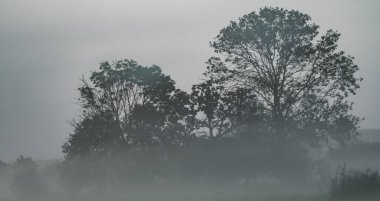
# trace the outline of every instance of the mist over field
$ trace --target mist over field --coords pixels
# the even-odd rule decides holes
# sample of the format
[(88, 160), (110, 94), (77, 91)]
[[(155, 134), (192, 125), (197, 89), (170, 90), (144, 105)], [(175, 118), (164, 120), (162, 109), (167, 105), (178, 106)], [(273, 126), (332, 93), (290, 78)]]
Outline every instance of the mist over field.
[[(57, 160), (34, 161), (30, 158), (20, 157), (14, 162), (0, 165), (1, 172), (0, 181), (1, 200), (93, 200), (97, 201), (106, 200), (174, 200), (274, 200), (319, 200), (324, 201), (337, 200), (331, 194), (332, 180), (343, 167), (365, 172), (368, 167), (374, 171), (380, 171), (380, 163), (378, 156), (380, 141), (372, 141), (358, 140), (343, 147), (339, 146), (327, 151), (315, 150), (310, 150), (309, 159), (298, 159), (291, 161), (281, 156), (276, 148), (271, 147), (271, 153), (260, 151), (256, 156), (247, 157), (247, 149), (240, 150), (234, 155), (230, 153), (237, 150), (226, 149), (222, 150), (217, 148), (196, 150), (202, 153), (191, 152), (192, 156), (188, 153), (180, 158), (173, 158), (173, 152), (167, 160), (157, 157), (139, 155), (138, 166), (136, 162), (126, 156), (107, 158), (88, 158), (71, 164), (67, 161)], [(377, 200), (377, 198), (355, 197), (351, 200)], [(208, 169), (204, 168), (215, 163), (219, 166)], [(370, 136), (367, 130), (362, 130), (363, 136)], [(205, 157), (212, 157), (214, 161), (205, 161)], [(219, 152), (221, 159), (216, 155), (207, 152)], [(370, 132), (380, 134), (380, 130), (371, 130)], [(250, 158), (241, 162), (242, 158)], [(182, 155), (186, 153), (176, 153)]]
[(63, 1), (49, 2), (44, 0), (18, 1), (0, 0), (0, 125), (0, 201), (119, 201), (123, 200), (134, 201), (308, 201), (374, 201), (380, 199), (380, 144), (379, 109), (380, 95), (378, 90), (379, 38), (380, 4), (376, 1), (248, 1), (138, 1)]

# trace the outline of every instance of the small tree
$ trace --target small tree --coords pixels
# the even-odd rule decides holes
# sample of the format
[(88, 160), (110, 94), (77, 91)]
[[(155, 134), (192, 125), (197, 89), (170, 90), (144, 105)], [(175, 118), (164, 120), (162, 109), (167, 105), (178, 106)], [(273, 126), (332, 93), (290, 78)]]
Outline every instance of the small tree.
[(1, 159), (0, 162), (0, 171), (4, 169), (7, 165), (7, 163), (2, 161)]
[(302, 137), (301, 133), (310, 133), (309, 137), (319, 142), (330, 137), (339, 141), (343, 141), (352, 138), (356, 133), (357, 124), (360, 119), (348, 113), (352, 108), (352, 104), (345, 99), (357, 89), (362, 78), (355, 77), (359, 67), (353, 63), (353, 57), (346, 55), (343, 51), (339, 51), (337, 44), (340, 34), (335, 31), (330, 30), (324, 35), (317, 39), (319, 26), (312, 23), (309, 16), (298, 11), (267, 7), (262, 9), (258, 13), (252, 12), (242, 17), (236, 22), (231, 22), (229, 26), (222, 29), (211, 45), (220, 56), (209, 59), (207, 75), (227, 87), (236, 87), (249, 89), (253, 91), (269, 116), (272, 127), (278, 139), (286, 139), (292, 136)]
[(0, 184), (3, 183), (3, 180), (8, 168), (7, 169), (8, 165), (7, 163), (2, 161), (1, 159), (0, 162)]
[(43, 192), (42, 190), (44, 189), (43, 182), (37, 171), (37, 166), (36, 162), (31, 159), (33, 158), (28, 157), (20, 156), (13, 165), (13, 181), (12, 185), (14, 192), (17, 196), (24, 197), (37, 196)]

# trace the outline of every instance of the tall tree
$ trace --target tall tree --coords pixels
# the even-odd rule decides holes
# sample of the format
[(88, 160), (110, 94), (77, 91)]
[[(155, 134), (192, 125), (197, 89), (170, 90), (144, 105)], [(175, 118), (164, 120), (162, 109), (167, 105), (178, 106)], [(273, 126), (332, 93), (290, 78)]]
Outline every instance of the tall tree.
[(132, 60), (123, 60), (112, 63), (105, 62), (100, 65), (99, 70), (92, 72), (89, 80), (82, 79), (83, 83), (79, 89), (80, 93), (80, 102), (83, 109), (83, 118), (78, 122), (74, 124), (74, 133), (70, 135), (68, 142), (63, 145), (63, 150), (67, 157), (90, 154), (103, 155), (114, 151), (121, 148), (128, 149), (132, 147), (137, 148), (157, 147), (159, 145), (165, 143), (179, 144), (180, 139), (179, 135), (185, 135), (185, 126), (183, 121), (189, 113), (189, 110), (184, 106), (189, 105), (189, 98), (187, 94), (175, 88), (173, 80), (168, 76), (164, 75), (158, 66), (145, 67)]
[(211, 138), (219, 138), (223, 136), (230, 136), (237, 132), (242, 126), (255, 123), (259, 114), (257, 98), (253, 91), (249, 89), (240, 88), (226, 89), (225, 87), (218, 85), (212, 80), (208, 80), (198, 85), (193, 85), (192, 89), (193, 105), (198, 114), (198, 129), (206, 133)]
[(77, 122), (73, 122), (72, 125), (74, 129), (67, 142), (62, 146), (63, 152), (66, 156), (68, 158), (72, 159), (76, 157), (89, 156), (97, 157), (101, 157), (108, 156), (125, 148), (125, 142), (122, 131), (117, 121), (113, 119), (112, 113), (108, 112), (101, 112), (97, 113), (93, 113), (92, 115), (87, 115)]
[(291, 132), (298, 130), (309, 130), (312, 138), (318, 141), (332, 137), (340, 141), (349, 139), (355, 134), (359, 119), (348, 112), (352, 109), (352, 104), (345, 99), (351, 94), (355, 94), (355, 90), (359, 88), (361, 78), (355, 77), (359, 67), (353, 63), (353, 58), (338, 49), (337, 44), (340, 34), (335, 31), (329, 30), (317, 40), (319, 26), (312, 23), (309, 16), (298, 11), (267, 7), (262, 9), (257, 13), (253, 12), (246, 15), (222, 29), (211, 45), (220, 56), (209, 58), (207, 75), (228, 87), (239, 87), (253, 90), (264, 107), (267, 114), (271, 116), (272, 127), (278, 138), (287, 138)]

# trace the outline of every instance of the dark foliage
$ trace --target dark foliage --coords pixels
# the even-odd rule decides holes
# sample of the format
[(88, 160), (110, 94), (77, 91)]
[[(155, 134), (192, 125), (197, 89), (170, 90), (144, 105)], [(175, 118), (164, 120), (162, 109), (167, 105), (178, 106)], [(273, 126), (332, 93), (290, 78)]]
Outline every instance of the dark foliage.
[(318, 26), (312, 23), (309, 16), (298, 11), (267, 7), (262, 9), (257, 13), (253, 12), (243, 16), (237, 21), (232, 21), (229, 26), (222, 29), (211, 45), (219, 56), (210, 58), (208, 62), (209, 66), (206, 75), (216, 82), (223, 86), (244, 88), (254, 92), (269, 118), (268, 123), (276, 134), (275, 138), (281, 143), (285, 140), (306, 140), (314, 144), (326, 141), (331, 138), (340, 142), (350, 139), (356, 135), (357, 125), (359, 118), (348, 113), (352, 108), (352, 103), (346, 101), (346, 97), (355, 93), (361, 79), (354, 76), (359, 67), (353, 63), (353, 58), (338, 49), (338, 41), (340, 34), (335, 31), (330, 30), (318, 39)]
[(333, 198), (341, 200), (366, 200), (368, 199), (373, 200), (380, 198), (380, 177), (377, 171), (372, 171), (368, 169), (365, 171), (348, 170), (344, 167), (339, 170), (336, 175), (332, 180), (331, 186), (330, 188), (330, 192)]
[(132, 60), (125, 60), (101, 63), (99, 69), (91, 73), (89, 80), (83, 79), (79, 98), (82, 109), (82, 115), (73, 125), (75, 129), (63, 147), (66, 159), (62, 167), (64, 180), (74, 189), (94, 184), (102, 188), (115, 184), (120, 185), (135, 181), (152, 181), (164, 179), (223, 179), (235, 181), (245, 178), (252, 178), (260, 174), (269, 174), (281, 179), (304, 179), (311, 168), (304, 145), (317, 145), (332, 139), (341, 142), (351, 139), (357, 134), (358, 117), (350, 114), (352, 103), (346, 101), (347, 97), (355, 93), (361, 79), (356, 77), (357, 67), (353, 62), (353, 58), (338, 50), (337, 45), (340, 34), (330, 30), (318, 40), (318, 26), (312, 23), (309, 16), (298, 11), (275, 8), (263, 8), (256, 15), (254, 11), (225, 27), (210, 45), (220, 56), (209, 59), (205, 82), (193, 86), (190, 94), (176, 88), (173, 80), (162, 72), (159, 66), (142, 66)]
[(98, 155), (102, 156), (109, 155), (116, 152), (126, 152), (142, 150), (155, 150), (163, 148), (183, 145), (191, 135), (191, 131), (189, 131), (190, 124), (184, 124), (191, 115), (188, 105), (190, 104), (189, 96), (185, 93), (179, 90), (174, 88), (174, 81), (170, 77), (163, 74), (158, 66), (144, 67), (131, 60), (122, 60), (111, 64), (107, 62), (101, 64), (99, 70), (92, 73), (90, 79), (90, 83), (83, 79), (83, 84), (79, 89), (81, 95), (80, 100), (83, 111), (82, 117), (79, 121), (74, 123), (74, 132), (63, 146), (63, 151), (68, 158), (89, 155), (92, 157)]

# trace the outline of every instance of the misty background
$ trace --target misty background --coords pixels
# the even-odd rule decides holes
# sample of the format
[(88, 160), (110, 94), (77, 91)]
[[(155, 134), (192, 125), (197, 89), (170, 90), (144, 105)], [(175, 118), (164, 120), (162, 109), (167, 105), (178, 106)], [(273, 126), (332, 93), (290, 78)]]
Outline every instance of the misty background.
[(295, 1), (222, 0), (203, 1), (199, 0), (192, 1), (162, 0), (158, 1), (138, 0), (119, 1), (113, 0), (59, 0), (55, 1), (39, 0), (0, 0), (0, 159), (10, 161), (22, 154), (39, 159), (62, 158), (61, 146), (66, 140), (72, 129), (68, 122), (79, 113), (79, 107), (76, 103), (79, 96), (77, 89), (80, 83), (79, 78), (84, 74), (96, 69), (100, 62), (128, 58), (134, 59), (143, 65), (157, 64), (162, 68), (164, 73), (170, 75), (182, 90), (190, 90), (192, 84), (199, 82), (206, 66), (204, 63), (213, 53), (208, 44), (229, 21), (234, 20), (247, 13), (265, 6), (277, 6), (289, 9), (295, 9), (310, 15), (313, 22), (321, 26), (320, 31), (324, 32), (328, 29), (338, 30), (342, 35), (339, 44), (339, 48), (356, 57), (355, 62), (360, 68), (359, 75), (364, 78), (357, 96), (352, 99), (355, 103), (354, 114), (366, 118), (360, 125), (364, 128), (379, 128), (380, 110), (379, 69), (380, 57), (380, 26), (380, 2), (376, 0), (355, 1), (351, 0)]

